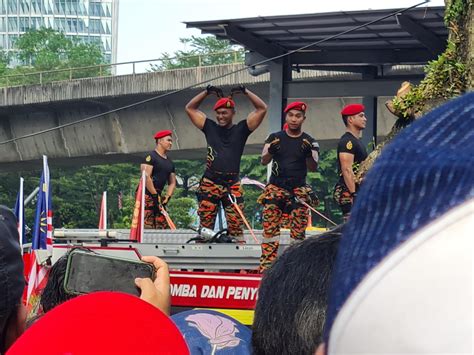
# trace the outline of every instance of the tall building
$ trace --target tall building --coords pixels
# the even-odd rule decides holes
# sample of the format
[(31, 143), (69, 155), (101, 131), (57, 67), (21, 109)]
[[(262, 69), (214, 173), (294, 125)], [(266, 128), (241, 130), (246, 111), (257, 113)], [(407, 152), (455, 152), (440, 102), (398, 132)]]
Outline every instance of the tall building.
[(88, 43), (97, 43), (103, 51), (106, 61), (112, 63), (116, 62), (118, 25), (118, 10), (119, 0), (0, 0), (0, 49), (9, 52), (14, 48), (14, 40), (30, 29), (37, 29), (44, 27), (63, 32), (68, 38), (75, 38)]

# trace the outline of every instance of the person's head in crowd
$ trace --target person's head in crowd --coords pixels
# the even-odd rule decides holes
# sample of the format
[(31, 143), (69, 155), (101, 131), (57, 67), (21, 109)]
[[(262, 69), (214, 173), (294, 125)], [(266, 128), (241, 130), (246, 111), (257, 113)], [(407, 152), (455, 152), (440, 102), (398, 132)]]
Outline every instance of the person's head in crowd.
[(23, 263), (19, 241), (16, 218), (10, 209), (4, 206), (0, 206), (0, 354), (3, 354), (16, 339), (24, 331), (26, 322), (26, 309), (22, 302), (22, 295), (25, 285), (25, 281), (23, 273)]
[(340, 238), (342, 226), (316, 237), (312, 237), (290, 247), (278, 258), (274, 264), (264, 275), (259, 288), (259, 294), (254, 317), (252, 338), (253, 354), (313, 354), (315, 349), (322, 340), (322, 332), (326, 314), (327, 294), (330, 279)]
[(25, 332), (9, 350), (8, 355), (25, 354), (49, 355), (54, 354), (72, 354), (76, 355), (89, 354), (189, 354), (187, 346), (180, 332), (168, 316), (152, 305), (134, 296), (117, 292), (96, 292), (72, 299), (54, 308), (35, 323)]
[(325, 327), (325, 345), (318, 349), (318, 354), (367, 353), (472, 353), (472, 266), (474, 198), (474, 92), (444, 104), (413, 123), (396, 137), (384, 150), (368, 174), (361, 188), (349, 222), (343, 233), (331, 284), (329, 297), (328, 316)]
[(46, 285), (43, 290), (41, 295), (40, 304), (43, 312), (46, 313), (58, 305), (77, 296), (77, 295), (66, 292), (64, 288), (64, 282), (69, 254), (74, 250), (80, 249), (85, 252), (93, 252), (86, 248), (71, 248), (67, 253), (59, 258), (52, 266), (48, 274), (48, 279)]
[(188, 346), (191, 355), (210, 354), (230, 355), (237, 354), (242, 355), (251, 354), (251, 330), (240, 322), (223, 313), (211, 310), (191, 310), (174, 314), (171, 318), (178, 328), (183, 336)]

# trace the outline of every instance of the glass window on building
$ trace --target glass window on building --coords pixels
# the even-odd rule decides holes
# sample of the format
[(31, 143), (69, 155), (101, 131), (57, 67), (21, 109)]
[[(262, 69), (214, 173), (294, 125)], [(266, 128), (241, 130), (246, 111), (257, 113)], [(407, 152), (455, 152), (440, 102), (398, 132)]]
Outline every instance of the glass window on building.
[(4, 17), (0, 17), (0, 32), (6, 32), (6, 18)]
[(17, 34), (10, 34), (8, 37), (8, 49), (10, 49), (14, 48), (15, 41), (17, 40), (18, 36)]
[(78, 33), (82, 33), (86, 32), (86, 27), (83, 19), (77, 19), (77, 31)]
[(11, 32), (18, 32), (18, 26), (17, 17), (9, 17), (8, 20), (8, 31)]
[(24, 0), (20, 0), (19, 2), (20, 10), (20, 14), (29, 14), (29, 6), (28, 2)]
[(112, 4), (109, 2), (103, 4), (105, 8), (105, 12), (107, 17), (111, 17), (112, 9), (111, 10)]
[(8, 0), (8, 12), (14, 14), (16, 14), (18, 10), (17, 5), (17, 0)]
[(29, 30), (31, 28), (29, 18), (27, 17), (20, 17), (19, 20), (19, 31), (21, 32), (25, 32)]
[(1, 34), (3, 35), (0, 35), (0, 47), (3, 49), (7, 48), (7, 36), (5, 34)]

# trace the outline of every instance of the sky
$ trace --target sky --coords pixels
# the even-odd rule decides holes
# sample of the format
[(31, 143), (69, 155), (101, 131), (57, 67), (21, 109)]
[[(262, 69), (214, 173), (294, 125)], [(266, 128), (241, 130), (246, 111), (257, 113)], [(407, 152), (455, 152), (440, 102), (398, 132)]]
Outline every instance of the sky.
[[(186, 49), (179, 39), (201, 34), (197, 29), (188, 29), (183, 22), (241, 18), (263, 16), (305, 14), (323, 12), (394, 8), (404, 8), (422, 2), (422, 0), (297, 0), (286, 1), (272, 0), (239, 0), (233, 1), (207, 0), (119, 0), (119, 9), (118, 44), (117, 62), (123, 62), (159, 58), (163, 52), (173, 53), (178, 50)], [(427, 6), (439, 6), (444, 5), (444, 0), (432, 0)], [(119, 69), (118, 73), (124, 73), (125, 68)]]

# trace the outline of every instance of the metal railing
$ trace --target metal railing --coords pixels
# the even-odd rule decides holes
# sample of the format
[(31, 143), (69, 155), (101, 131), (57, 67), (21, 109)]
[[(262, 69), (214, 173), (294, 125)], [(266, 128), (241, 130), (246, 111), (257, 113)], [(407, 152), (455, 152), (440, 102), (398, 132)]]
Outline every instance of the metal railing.
[[(179, 57), (170, 57), (133, 61), (77, 67), (23, 73), (6, 75), (0, 76), (0, 87), (8, 87), (13, 86), (43, 84), (58, 81), (115, 75), (117, 69), (127, 67), (118, 75), (124, 75), (158, 71), (165, 71), (183, 68), (201, 67), (213, 65), (238, 63), (242, 63), (244, 51), (219, 52)], [(154, 63), (167, 62), (170, 67), (177, 67), (174, 69), (162, 69)], [(223, 61), (208, 59), (217, 56), (225, 56)]]

